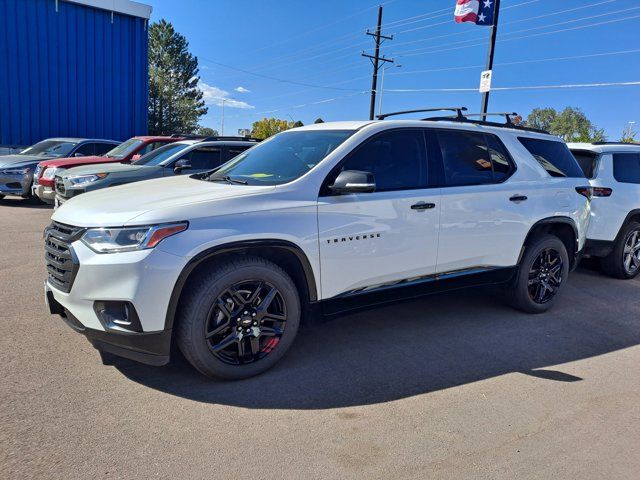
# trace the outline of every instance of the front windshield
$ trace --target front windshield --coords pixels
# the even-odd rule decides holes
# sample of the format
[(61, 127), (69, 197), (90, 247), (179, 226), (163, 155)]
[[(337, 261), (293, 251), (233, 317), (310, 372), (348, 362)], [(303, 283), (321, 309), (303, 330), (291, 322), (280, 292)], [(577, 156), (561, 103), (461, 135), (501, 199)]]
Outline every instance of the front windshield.
[(237, 156), (215, 171), (208, 179), (213, 181), (227, 178), (237, 180), (253, 185), (277, 185), (287, 183), (300, 177), (316, 166), (323, 159), (350, 136), (354, 131), (307, 130), (309, 131), (294, 131), (281, 133), (261, 143)]
[(106, 157), (111, 158), (124, 158), (137, 148), (137, 147), (143, 143), (143, 140), (132, 138), (120, 144), (105, 154)]
[(156, 166), (161, 164), (173, 155), (178, 152), (189, 147), (189, 145), (173, 143), (158, 148), (146, 154), (136, 161), (132, 163), (133, 165)]
[(77, 142), (54, 140), (45, 140), (35, 144), (20, 152), (20, 155), (33, 155), (40, 156), (63, 157), (67, 157), (77, 144)]

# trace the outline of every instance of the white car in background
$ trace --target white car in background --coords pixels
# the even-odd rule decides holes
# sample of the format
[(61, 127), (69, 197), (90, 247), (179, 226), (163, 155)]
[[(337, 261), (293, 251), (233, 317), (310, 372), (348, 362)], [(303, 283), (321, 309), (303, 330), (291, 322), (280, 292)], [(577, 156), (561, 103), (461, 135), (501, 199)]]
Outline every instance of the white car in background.
[(575, 143), (568, 145), (593, 187), (593, 197), (591, 209), (591, 219), (587, 235), (587, 243), (585, 254), (596, 257), (600, 257), (602, 266), (606, 273), (616, 278), (627, 279), (636, 277), (640, 272), (640, 144), (614, 143), (602, 142), (598, 143)]
[(177, 176), (89, 192), (57, 209), (45, 234), (47, 270), (46, 295), (51, 312), (60, 314), (72, 328), (84, 334), (97, 349), (156, 365), (168, 363), (172, 339), (195, 368), (207, 376), (235, 379), (253, 376), (273, 366), (291, 346), (303, 315), (316, 312), (329, 316), (356, 309), (451, 289), (484, 284), (504, 284), (510, 302), (524, 312), (541, 313), (553, 306), (584, 246), (591, 187), (565, 143), (549, 134), (508, 124), (469, 120), (458, 107), (455, 116), (418, 120), (357, 121), (315, 124), (283, 132), (251, 148), (213, 171), (187, 176)]

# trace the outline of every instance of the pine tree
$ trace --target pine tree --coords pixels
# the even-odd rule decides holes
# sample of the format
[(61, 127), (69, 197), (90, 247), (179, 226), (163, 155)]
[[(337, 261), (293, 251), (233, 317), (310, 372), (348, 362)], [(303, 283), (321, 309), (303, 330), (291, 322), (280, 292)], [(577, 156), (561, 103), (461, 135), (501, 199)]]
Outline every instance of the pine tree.
[(149, 26), (149, 134), (162, 135), (177, 133), (189, 133), (197, 129), (199, 117), (207, 113), (202, 93), (198, 87), (198, 60), (188, 50), (189, 44), (185, 37), (177, 32), (169, 22), (163, 19)]

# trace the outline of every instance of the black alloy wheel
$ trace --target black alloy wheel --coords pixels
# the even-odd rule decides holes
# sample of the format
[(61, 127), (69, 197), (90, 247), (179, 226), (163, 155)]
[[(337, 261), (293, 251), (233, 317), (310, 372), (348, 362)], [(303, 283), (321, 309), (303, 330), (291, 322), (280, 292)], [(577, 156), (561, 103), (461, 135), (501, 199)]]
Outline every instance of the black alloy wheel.
[(550, 301), (555, 295), (561, 286), (563, 279), (563, 270), (565, 266), (559, 252), (552, 248), (546, 248), (539, 253), (532, 266), (529, 272), (528, 289), (530, 297), (535, 303), (544, 304)]
[(220, 294), (212, 305), (205, 326), (204, 334), (211, 353), (225, 364), (242, 365), (259, 361), (271, 353), (278, 344), (285, 330), (287, 321), (287, 309), (281, 293), (273, 284), (259, 280), (250, 280), (236, 283)]

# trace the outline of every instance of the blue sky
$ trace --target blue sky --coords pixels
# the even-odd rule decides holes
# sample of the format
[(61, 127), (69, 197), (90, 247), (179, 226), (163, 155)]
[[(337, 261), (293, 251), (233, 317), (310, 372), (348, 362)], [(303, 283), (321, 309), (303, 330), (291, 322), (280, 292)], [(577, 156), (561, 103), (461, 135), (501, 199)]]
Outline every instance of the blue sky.
[[(375, 25), (377, 4), (384, 4), (383, 34), (394, 34), (394, 39), (383, 44), (382, 53), (402, 66), (385, 71), (383, 111), (391, 111), (443, 105), (464, 105), (479, 112), (481, 95), (476, 91), (438, 91), (404, 92), (400, 90), (477, 89), (486, 60), (489, 28), (453, 22), (454, 0), (324, 1), (281, 0), (275, 1), (241, 0), (147, 0), (153, 7), (152, 20), (167, 19), (188, 39), (192, 53), (199, 57), (201, 78), (210, 111), (200, 123), (220, 130), (221, 115), (220, 98), (225, 98), (225, 134), (235, 134), (238, 128), (250, 128), (253, 121), (272, 116), (311, 123), (319, 116), (326, 121), (368, 119), (370, 90), (372, 68), (368, 59), (359, 56), (363, 50), (373, 53), (373, 39), (363, 33)], [(640, 81), (640, 4), (623, 0), (502, 0), (492, 87), (520, 87), (615, 83)], [(597, 126), (604, 128), (610, 140), (617, 140), (629, 121), (640, 127), (640, 86), (606, 86), (602, 87), (493, 91), (490, 100), (490, 111), (515, 111), (526, 116), (532, 108), (550, 106), (559, 109), (569, 106), (580, 107)]]

